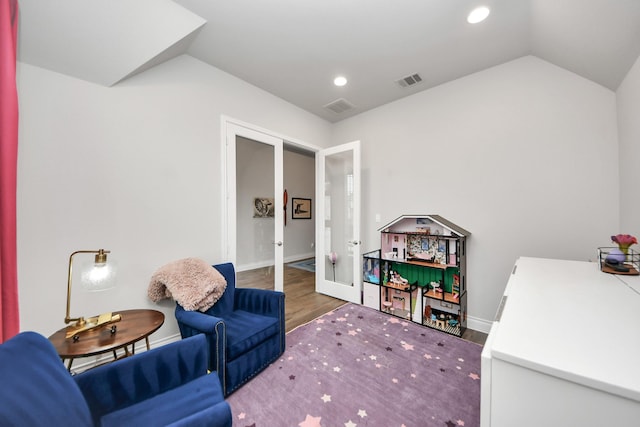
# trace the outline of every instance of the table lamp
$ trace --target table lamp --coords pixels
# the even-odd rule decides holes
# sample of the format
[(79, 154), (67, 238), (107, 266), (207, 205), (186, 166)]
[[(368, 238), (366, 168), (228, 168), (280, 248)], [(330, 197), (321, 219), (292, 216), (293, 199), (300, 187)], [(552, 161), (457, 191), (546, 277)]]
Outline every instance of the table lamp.
[[(73, 252), (69, 257), (66, 311), (65, 324), (74, 323), (68, 326), (66, 332), (66, 338), (72, 337), (76, 342), (79, 338), (79, 333), (90, 330), (103, 325), (112, 324), (121, 320), (120, 314), (105, 313), (89, 318), (80, 317), (72, 318), (70, 315), (70, 305), (72, 284), (73, 260), (74, 256), (78, 254), (95, 254), (94, 262), (87, 268), (83, 268), (81, 274), (81, 284), (87, 291), (100, 291), (110, 289), (115, 286), (115, 267), (113, 263), (107, 263), (107, 255), (110, 251), (102, 249), (97, 250), (81, 250)], [(115, 333), (116, 329), (113, 324), (110, 332)]]

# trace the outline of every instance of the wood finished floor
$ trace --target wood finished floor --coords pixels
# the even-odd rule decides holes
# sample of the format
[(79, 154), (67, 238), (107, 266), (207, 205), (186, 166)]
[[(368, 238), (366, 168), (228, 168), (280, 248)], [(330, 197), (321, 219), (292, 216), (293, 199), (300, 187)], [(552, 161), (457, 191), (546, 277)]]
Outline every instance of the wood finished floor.
[[(306, 323), (344, 304), (345, 301), (321, 294), (315, 292), (315, 274), (310, 272), (291, 267), (285, 264), (284, 269), (284, 291), (286, 295), (285, 313), (286, 331), (288, 332), (298, 326)], [(237, 287), (246, 287), (266, 289), (273, 289), (273, 267), (266, 267), (237, 273)], [(473, 330), (467, 329), (462, 336), (463, 339), (484, 345), (487, 334)]]

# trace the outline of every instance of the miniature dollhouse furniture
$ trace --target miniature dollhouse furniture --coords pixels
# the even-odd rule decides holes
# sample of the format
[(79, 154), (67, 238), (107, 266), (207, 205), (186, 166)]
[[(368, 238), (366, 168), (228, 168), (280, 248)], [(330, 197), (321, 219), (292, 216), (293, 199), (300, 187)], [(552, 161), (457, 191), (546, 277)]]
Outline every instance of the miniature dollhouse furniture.
[(206, 338), (202, 336), (176, 342), (95, 368), (74, 376), (68, 372), (49, 340), (36, 332), (23, 332), (0, 345), (0, 426), (79, 426), (170, 425), (174, 426), (189, 425), (220, 427), (229, 427), (233, 424), (230, 407), (224, 400), (218, 376), (207, 374), (207, 357)]
[(365, 305), (456, 336), (461, 336), (466, 328), (467, 318), (466, 247), (466, 239), (471, 233), (438, 215), (403, 215), (380, 229), (381, 241), (381, 249), (363, 254), (363, 289)]
[(213, 307), (204, 312), (186, 310), (176, 302), (175, 314), (182, 337), (185, 338), (202, 333), (206, 335), (209, 349), (209, 370), (217, 372), (226, 397), (264, 369), (285, 351), (285, 297), (282, 292), (259, 289), (235, 287), (235, 270), (232, 263), (213, 265), (226, 279), (227, 285), (223, 294)]

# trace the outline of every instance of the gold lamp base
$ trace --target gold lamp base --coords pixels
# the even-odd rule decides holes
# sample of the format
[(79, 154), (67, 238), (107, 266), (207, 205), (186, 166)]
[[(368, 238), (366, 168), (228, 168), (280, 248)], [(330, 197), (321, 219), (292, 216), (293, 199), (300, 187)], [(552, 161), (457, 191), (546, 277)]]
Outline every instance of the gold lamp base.
[(85, 319), (81, 318), (74, 324), (67, 327), (65, 337), (69, 338), (73, 337), (79, 333), (91, 330), (101, 326), (115, 323), (121, 321), (121, 315), (109, 312), (96, 316)]

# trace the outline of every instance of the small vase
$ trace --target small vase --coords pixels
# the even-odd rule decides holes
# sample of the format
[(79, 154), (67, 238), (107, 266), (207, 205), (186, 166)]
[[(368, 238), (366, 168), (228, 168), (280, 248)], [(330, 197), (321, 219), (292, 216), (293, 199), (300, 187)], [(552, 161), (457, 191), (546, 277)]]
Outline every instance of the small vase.
[(617, 248), (613, 248), (608, 254), (605, 259), (607, 261), (613, 260), (619, 263), (623, 263), (626, 261), (626, 257), (625, 253), (621, 250)]

